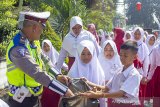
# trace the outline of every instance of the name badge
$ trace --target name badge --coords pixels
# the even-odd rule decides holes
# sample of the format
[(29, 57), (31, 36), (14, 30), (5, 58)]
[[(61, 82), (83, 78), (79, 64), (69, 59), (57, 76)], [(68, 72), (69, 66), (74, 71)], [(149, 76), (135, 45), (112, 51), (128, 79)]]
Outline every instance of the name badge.
[(20, 103), (22, 103), (25, 98), (29, 93), (29, 91), (26, 87), (22, 86), (21, 88), (17, 89), (13, 97), (14, 100)]

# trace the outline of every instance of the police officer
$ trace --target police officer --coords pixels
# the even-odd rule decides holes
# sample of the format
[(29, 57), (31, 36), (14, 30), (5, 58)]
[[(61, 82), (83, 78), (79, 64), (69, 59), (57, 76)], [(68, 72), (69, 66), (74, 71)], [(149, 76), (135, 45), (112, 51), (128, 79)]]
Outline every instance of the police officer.
[[(58, 72), (54, 69), (51, 62), (46, 56), (41, 53), (41, 51), (39, 43), (40, 36), (45, 26), (45, 22), (46, 22), (50, 15), (50, 12), (20, 12), (19, 19), (19, 24), (20, 32), (17, 34), (15, 36), (8, 46), (6, 57), (7, 61), (7, 73), (8, 81), (10, 85), (9, 98), (8, 104), (12, 107), (32, 107), (37, 105), (38, 100), (38, 96), (42, 93), (43, 89), (42, 85), (49, 88), (49, 89), (58, 93), (61, 95), (69, 96), (73, 96), (73, 93), (64, 85), (60, 82), (68, 82), (69, 78), (66, 76), (64, 76)], [(53, 74), (55, 78), (53, 78), (46, 73), (43, 69), (43, 62), (49, 66), (49, 71)]]

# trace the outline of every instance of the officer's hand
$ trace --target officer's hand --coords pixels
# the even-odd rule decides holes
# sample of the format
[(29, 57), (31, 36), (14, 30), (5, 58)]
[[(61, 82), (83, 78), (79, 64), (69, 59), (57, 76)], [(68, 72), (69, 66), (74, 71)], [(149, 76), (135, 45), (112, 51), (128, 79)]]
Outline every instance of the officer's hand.
[(64, 84), (66, 84), (68, 86), (70, 80), (71, 80), (68, 76), (62, 75), (58, 75), (57, 78), (57, 80)]
[(69, 97), (74, 96), (73, 92), (69, 89), (68, 89), (65, 95), (67, 97)]

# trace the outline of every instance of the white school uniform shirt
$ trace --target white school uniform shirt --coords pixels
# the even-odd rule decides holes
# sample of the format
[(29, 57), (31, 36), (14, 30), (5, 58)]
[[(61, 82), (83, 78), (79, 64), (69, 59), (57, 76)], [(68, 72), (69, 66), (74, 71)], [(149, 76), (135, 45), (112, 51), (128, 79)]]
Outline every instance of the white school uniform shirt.
[(151, 59), (150, 71), (149, 71), (147, 79), (149, 80), (153, 78), (152, 77), (154, 73), (157, 66), (160, 66), (160, 45), (156, 45), (153, 49), (151, 56), (152, 60)]
[[(64, 60), (67, 56), (72, 57), (76, 57), (76, 52), (77, 46), (81, 41), (85, 40), (89, 40), (93, 42), (95, 46), (97, 54), (98, 55), (101, 49), (100, 48), (97, 42), (96, 43), (96, 39), (93, 34), (92, 34), (88, 31), (83, 29), (83, 24), (81, 18), (77, 16), (75, 16), (71, 18), (70, 25), (70, 31), (65, 37), (63, 41), (62, 47), (60, 53), (60, 54), (56, 67), (59, 71), (60, 70), (64, 61)], [(72, 28), (77, 24), (78, 24), (82, 26), (82, 29), (79, 35), (75, 35), (72, 30)]]
[[(53, 65), (57, 65), (56, 64), (58, 60), (59, 55), (58, 51), (54, 48), (50, 40), (45, 39), (45, 40), (42, 41), (42, 52), (46, 55), (48, 56), (51, 61)], [(43, 46), (44, 48), (44, 43), (47, 43), (49, 45), (50, 49), (50, 51), (46, 52), (44, 51)], [(68, 65), (64, 63), (63, 63), (62, 67), (66, 72), (68, 69)]]
[[(140, 27), (136, 27), (133, 31), (133, 40), (135, 40), (137, 42), (138, 46), (138, 57), (141, 62), (143, 65), (144, 66), (140, 69), (138, 69), (138, 70), (143, 77), (147, 77), (149, 64), (150, 63), (149, 60), (149, 51), (147, 46), (143, 41), (144, 34), (144, 30)], [(137, 41), (134, 39), (134, 33), (138, 30), (138, 28), (141, 34), (141, 39)]]
[[(115, 43), (113, 42), (115, 41), (109, 40), (108, 40), (104, 42), (102, 48), (102, 50), (99, 56), (98, 57), (100, 63), (104, 72), (105, 76), (105, 81), (109, 81), (114, 75), (116, 73), (117, 73), (122, 66), (119, 55), (118, 54), (117, 48)], [(104, 55), (104, 50), (105, 46), (109, 43), (113, 49), (114, 53), (114, 55), (112, 59), (107, 59)]]
[(133, 64), (127, 68), (127, 69), (122, 72), (122, 69), (116, 74), (114, 76), (107, 84), (107, 86), (109, 89), (109, 93), (117, 92), (117, 91), (121, 90), (125, 92), (126, 93), (124, 98), (114, 98), (115, 102), (120, 103), (134, 103), (139, 104), (138, 95), (139, 97), (139, 87), (141, 79), (141, 76), (137, 70), (134, 66), (134, 64)]
[[(104, 85), (105, 78), (104, 76), (104, 72), (102, 68), (101, 67), (96, 54), (96, 50), (94, 46), (93, 42), (92, 42), (88, 40), (84, 40), (80, 42), (77, 47), (78, 47), (77, 50), (76, 58), (74, 63), (71, 68), (68, 74), (69, 77), (74, 78), (79, 78), (84, 77), (90, 81), (96, 84), (103, 85)], [(85, 47), (89, 50), (92, 56), (92, 58), (90, 62), (86, 64), (81, 61), (80, 57), (82, 52)]]

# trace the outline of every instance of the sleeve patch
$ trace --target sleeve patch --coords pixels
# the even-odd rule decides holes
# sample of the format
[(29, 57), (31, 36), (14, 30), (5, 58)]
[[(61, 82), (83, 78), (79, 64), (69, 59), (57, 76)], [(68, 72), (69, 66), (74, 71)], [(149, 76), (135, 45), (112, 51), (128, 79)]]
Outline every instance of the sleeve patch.
[(26, 52), (26, 50), (27, 49), (21, 48), (17, 50), (18, 54), (22, 56), (25, 56)]

